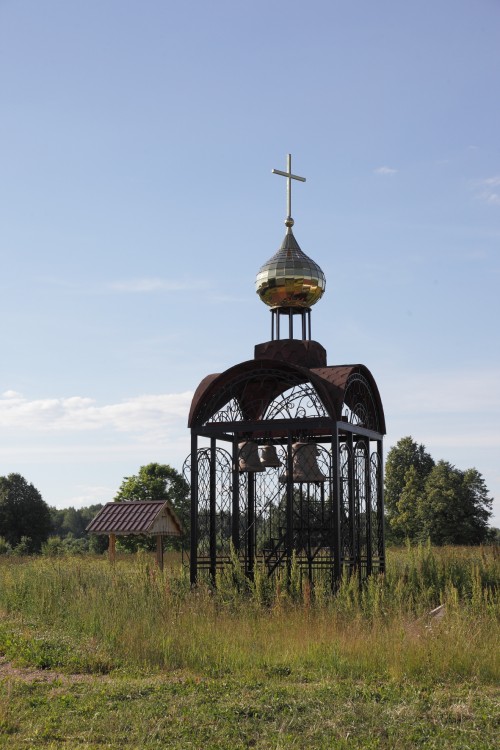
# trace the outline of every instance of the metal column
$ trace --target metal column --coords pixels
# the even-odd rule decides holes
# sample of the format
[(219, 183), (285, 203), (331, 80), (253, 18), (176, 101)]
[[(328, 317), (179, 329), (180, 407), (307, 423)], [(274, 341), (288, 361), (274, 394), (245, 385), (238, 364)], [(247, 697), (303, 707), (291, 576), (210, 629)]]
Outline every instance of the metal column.
[(196, 583), (197, 577), (197, 557), (198, 535), (198, 467), (197, 444), (197, 433), (192, 429), (191, 434), (191, 510), (190, 524), (191, 526), (190, 543), (190, 580), (192, 585)]
[(217, 558), (216, 533), (216, 518), (217, 514), (216, 499), (216, 439), (211, 437), (210, 444), (210, 478), (209, 501), (209, 537), (210, 571), (210, 575), (213, 583), (215, 583)]
[(340, 507), (341, 503), (340, 482), (340, 466), (339, 435), (338, 426), (335, 421), (332, 433), (332, 456), (330, 486), (330, 492), (332, 497), (333, 513), (332, 525), (333, 537), (333, 577), (332, 584), (335, 589), (339, 585), (342, 574), (341, 553), (341, 528)]

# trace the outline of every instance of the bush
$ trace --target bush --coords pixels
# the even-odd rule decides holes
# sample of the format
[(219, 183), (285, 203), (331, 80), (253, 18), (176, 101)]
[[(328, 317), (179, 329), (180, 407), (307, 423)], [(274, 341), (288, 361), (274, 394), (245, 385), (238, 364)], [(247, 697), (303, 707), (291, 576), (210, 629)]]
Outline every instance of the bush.
[(4, 537), (0, 537), (0, 555), (9, 553), (13, 550), (11, 546)]

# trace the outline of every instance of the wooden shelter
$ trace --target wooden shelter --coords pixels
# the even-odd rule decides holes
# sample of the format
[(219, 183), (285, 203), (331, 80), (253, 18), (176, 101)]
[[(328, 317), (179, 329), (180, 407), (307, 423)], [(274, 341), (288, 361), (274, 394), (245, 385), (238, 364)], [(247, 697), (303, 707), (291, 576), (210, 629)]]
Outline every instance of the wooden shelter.
[(108, 552), (110, 561), (114, 561), (116, 556), (115, 546), (116, 542), (116, 536), (133, 535), (156, 536), (156, 559), (159, 567), (163, 570), (163, 536), (180, 536), (183, 530), (181, 523), (174, 510), (168, 501), (126, 501), (122, 502), (108, 502), (88, 525), (86, 531), (90, 533), (109, 535), (109, 545)]

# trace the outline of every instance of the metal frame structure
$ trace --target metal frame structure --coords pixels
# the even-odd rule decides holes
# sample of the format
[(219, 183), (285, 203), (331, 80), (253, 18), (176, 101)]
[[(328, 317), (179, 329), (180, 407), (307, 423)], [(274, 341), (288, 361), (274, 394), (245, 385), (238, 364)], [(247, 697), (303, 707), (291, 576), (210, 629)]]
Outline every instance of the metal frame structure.
[[(191, 451), (184, 465), (184, 474), (191, 487), (191, 520), (190, 573), (193, 584), (202, 570), (215, 581), (217, 568), (229, 560), (232, 545), (250, 579), (258, 561), (271, 575), (280, 568), (291, 568), (294, 556), (301, 571), (313, 584), (319, 575), (327, 578), (333, 590), (344, 573), (357, 574), (360, 581), (376, 570), (384, 571), (383, 490), (383, 439), (385, 424), (381, 400), (373, 377), (363, 365), (327, 367), (324, 347), (311, 339), (311, 308), (325, 291), (326, 279), (320, 267), (302, 251), (292, 232), (291, 199), (292, 181), (305, 182), (305, 178), (292, 173), (291, 154), (287, 155), (287, 171), (271, 170), (287, 179), (287, 232), (279, 250), (261, 267), (256, 279), (256, 293), (271, 310), (271, 341), (256, 346), (254, 359), (202, 380), (194, 396), (188, 423), (191, 430)], [(294, 316), (299, 316), (301, 339), (294, 337)], [(271, 461), (263, 460), (266, 453), (274, 455)]]
[[(190, 412), (191, 450), (182, 470), (191, 487), (191, 528), (190, 573), (193, 584), (202, 572), (215, 580), (217, 568), (229, 561), (232, 544), (248, 576), (252, 579), (256, 562), (265, 566), (270, 575), (280, 568), (291, 566), (294, 555), (301, 571), (313, 584), (319, 575), (326, 576), (333, 590), (344, 573), (358, 575), (360, 581), (373, 572), (384, 571), (383, 490), (383, 437), (385, 425), (381, 400), (373, 377), (363, 365), (317, 367), (327, 355), (317, 342), (288, 339), (256, 346), (256, 359), (240, 364), (221, 374), (206, 377), (196, 391)], [(248, 440), (262, 446), (274, 445), (281, 465), (252, 471), (240, 471), (240, 445)], [(294, 453), (299, 445), (315, 443), (316, 465), (324, 479), (320, 481), (296, 481)]]

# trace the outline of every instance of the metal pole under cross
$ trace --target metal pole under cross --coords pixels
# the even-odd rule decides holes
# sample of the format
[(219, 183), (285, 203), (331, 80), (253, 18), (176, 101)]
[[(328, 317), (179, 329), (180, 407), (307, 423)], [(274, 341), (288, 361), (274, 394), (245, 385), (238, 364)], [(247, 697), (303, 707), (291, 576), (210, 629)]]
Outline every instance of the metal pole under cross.
[(294, 179), (302, 182), (306, 182), (306, 178), (302, 177), (292, 174), (291, 169), (291, 154), (287, 154), (287, 171), (285, 172), (276, 169), (272, 169), (272, 173), (275, 174), (286, 177), (287, 179), (287, 218), (291, 220), (291, 180)]

